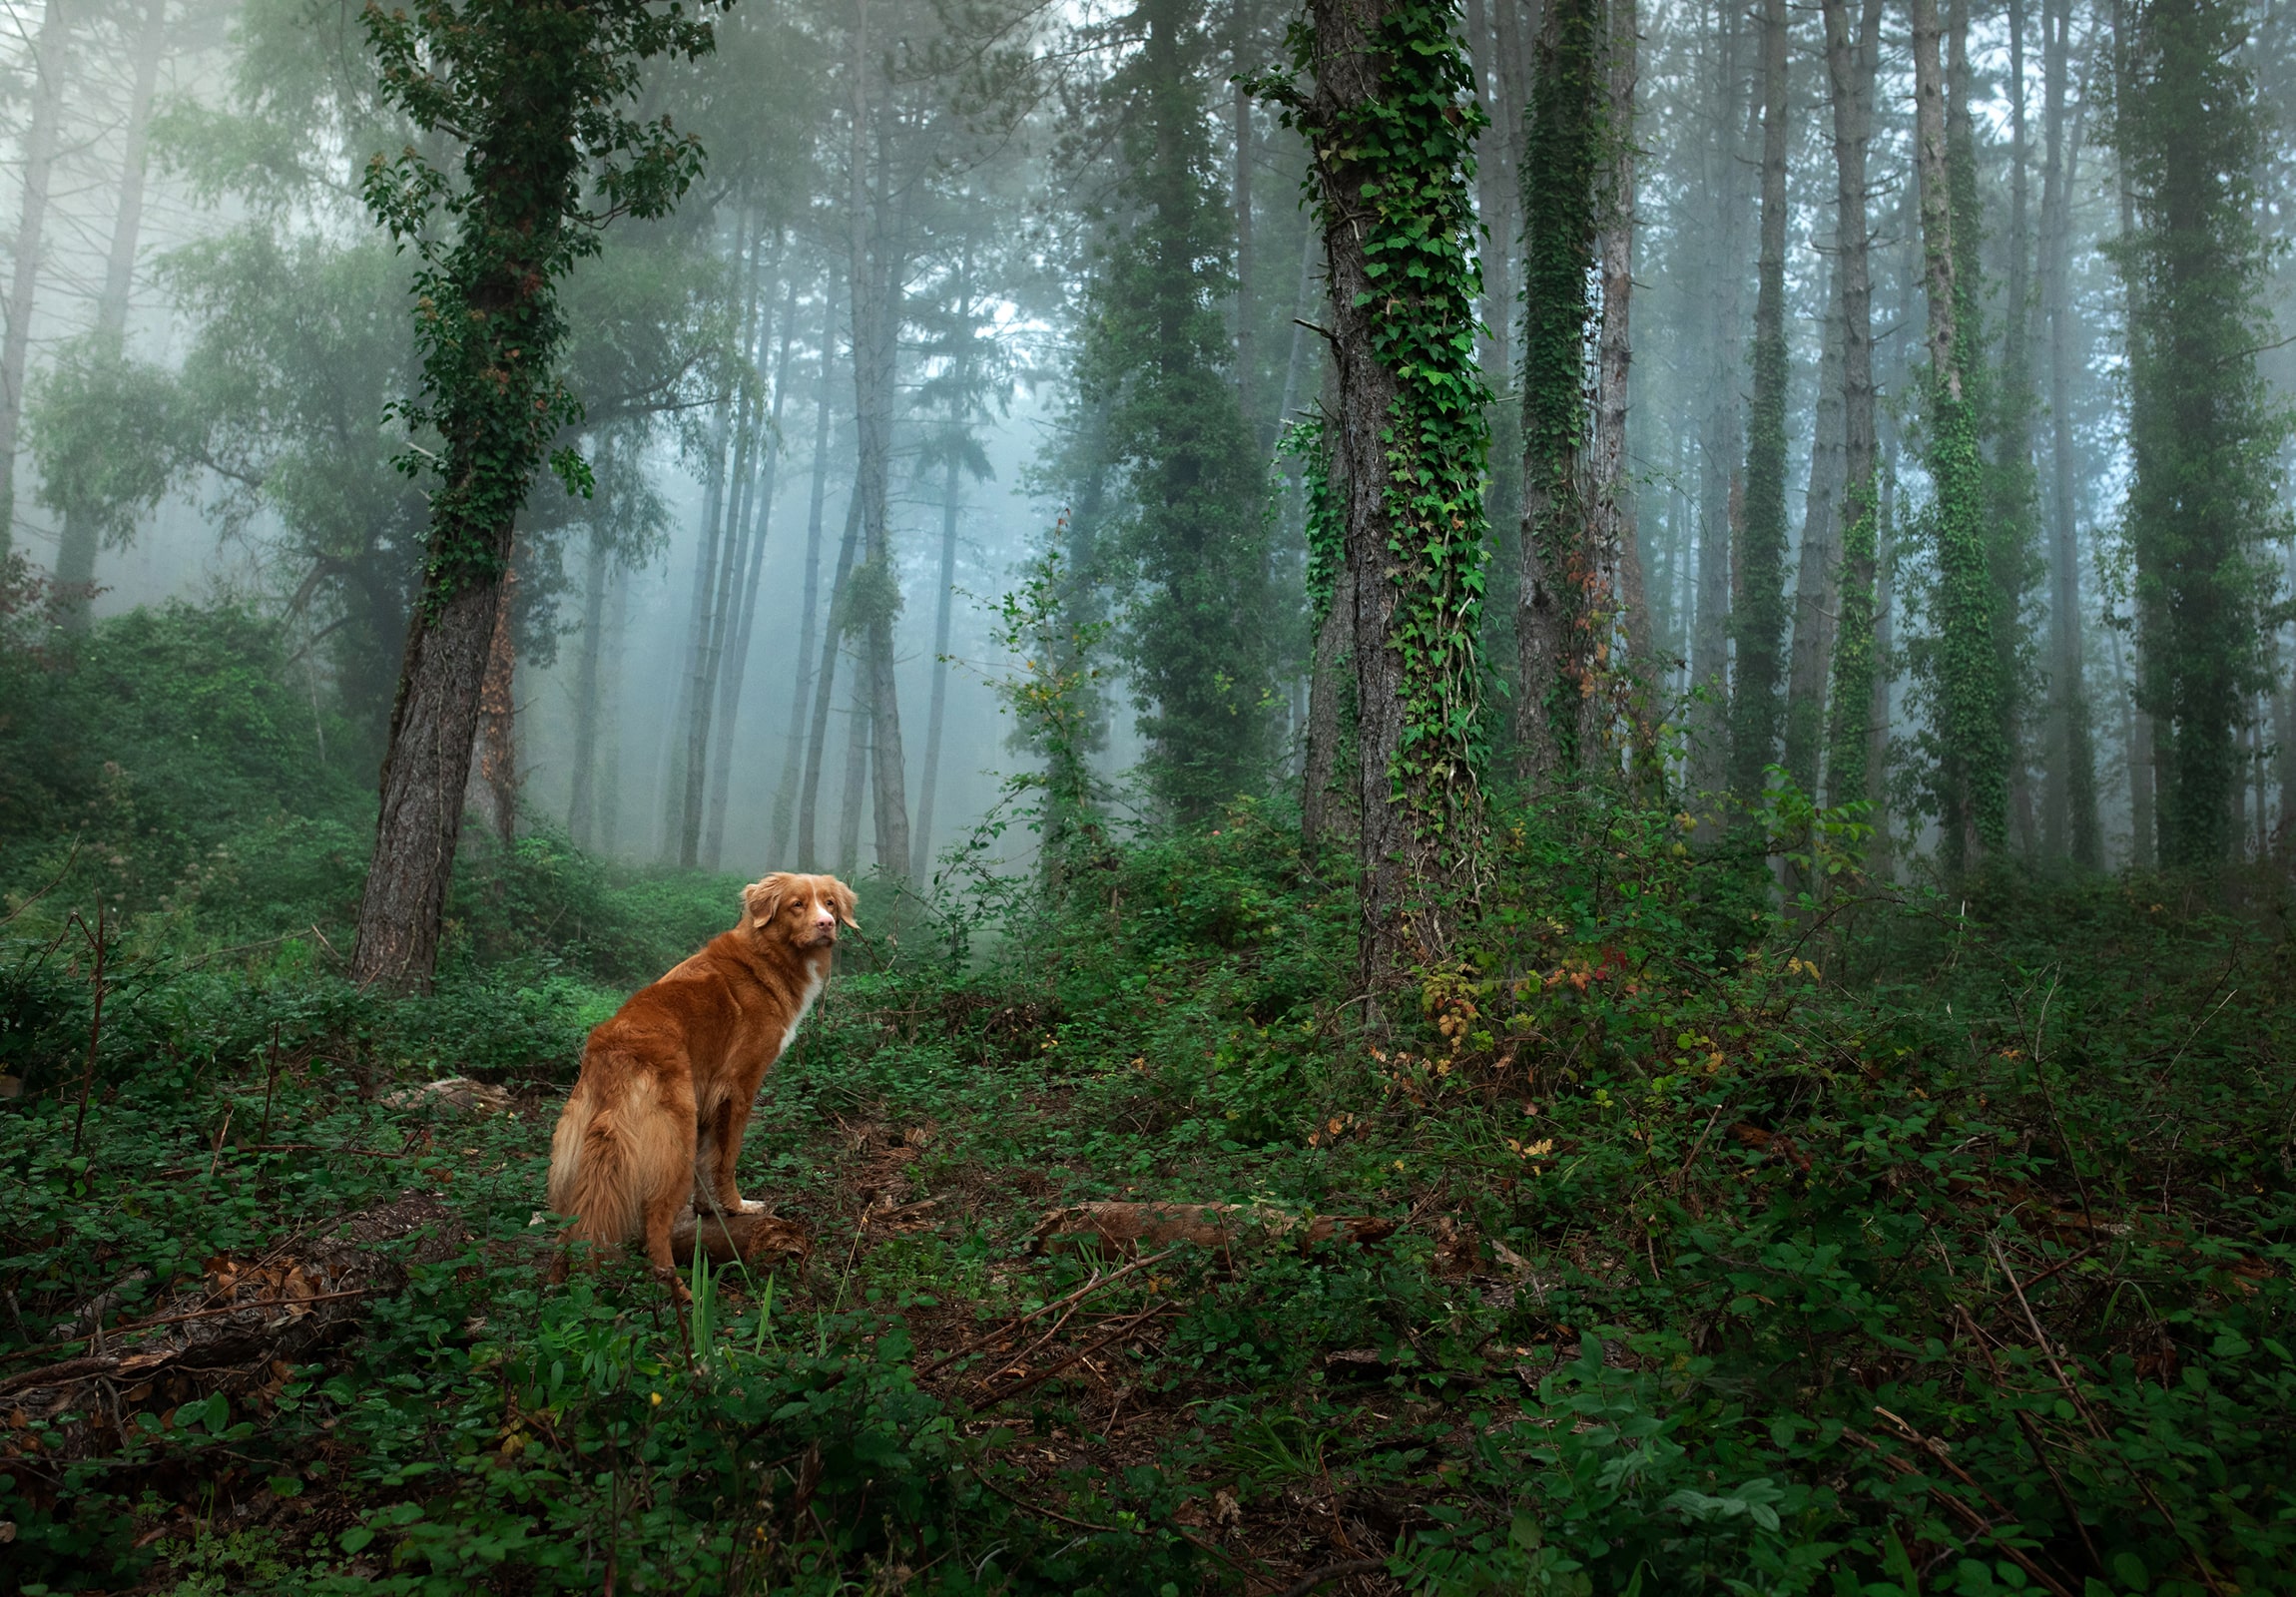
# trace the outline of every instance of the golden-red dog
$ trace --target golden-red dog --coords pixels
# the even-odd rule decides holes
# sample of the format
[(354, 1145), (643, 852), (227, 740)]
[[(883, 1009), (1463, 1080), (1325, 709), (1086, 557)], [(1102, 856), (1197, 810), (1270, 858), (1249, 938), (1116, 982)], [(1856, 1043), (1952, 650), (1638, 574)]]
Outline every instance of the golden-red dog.
[(699, 1215), (759, 1210), (741, 1199), (735, 1182), (735, 1165), (761, 1080), (790, 1044), (829, 975), (840, 923), (855, 927), (856, 894), (834, 876), (776, 872), (744, 889), (742, 921), (633, 997), (590, 1035), (579, 1079), (554, 1131), (547, 1190), (550, 1209), (573, 1218), (568, 1237), (604, 1246), (640, 1238), (657, 1272), (671, 1272), (671, 1224), (690, 1196)]

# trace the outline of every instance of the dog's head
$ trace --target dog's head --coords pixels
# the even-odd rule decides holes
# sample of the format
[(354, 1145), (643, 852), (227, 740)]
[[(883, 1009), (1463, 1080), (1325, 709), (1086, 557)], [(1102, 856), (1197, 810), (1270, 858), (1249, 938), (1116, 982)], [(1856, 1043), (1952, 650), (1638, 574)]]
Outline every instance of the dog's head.
[(858, 899), (851, 887), (832, 875), (776, 872), (743, 889), (744, 928), (762, 936), (777, 937), (802, 950), (835, 945), (840, 924), (859, 929), (855, 915)]

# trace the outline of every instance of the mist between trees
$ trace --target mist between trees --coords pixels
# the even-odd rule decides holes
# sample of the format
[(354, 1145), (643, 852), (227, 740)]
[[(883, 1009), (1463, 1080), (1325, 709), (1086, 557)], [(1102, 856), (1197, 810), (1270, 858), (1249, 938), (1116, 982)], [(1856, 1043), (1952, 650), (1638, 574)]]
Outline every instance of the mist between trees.
[[(2285, 308), (2296, 47), (2285, 8), (2204, 0), (1595, 6), (1468, 4), (1454, 16), (1452, 199), (1427, 202), (1456, 248), (1408, 268), (1409, 305), (1343, 249), (1379, 193), (1309, 144), (1356, 126), (1281, 5), (747, 4), (680, 22), (609, 6), (591, 65), (617, 97), (612, 119), (567, 122), (540, 255), (493, 265), (482, 121), (538, 139), (540, 91), (504, 107), (428, 22), (283, 0), (56, 0), (7, 11), (8, 322), (0, 357), (0, 550), (39, 577), (67, 635), (142, 604), (244, 605), (276, 628), (332, 764), (386, 774), (380, 865), (455, 842), (462, 806), (397, 824), (403, 798), (462, 770), (385, 761), (393, 719), (468, 700), (423, 737), (468, 742), (470, 811), (503, 835), (541, 824), (611, 856), (691, 867), (808, 864), (921, 881), (1046, 756), (999, 695), (1033, 666), (994, 606), (1056, 560), (1059, 627), (1091, 641), (1070, 754), (1113, 813), (1193, 825), (1241, 792), (1300, 795), (1311, 828), (1465, 838), (1479, 780), (1555, 787), (1599, 769), (1640, 770), (1713, 820), (1779, 787), (1862, 811), (1877, 873), (1962, 872), (1978, 860), (2206, 865), (2274, 849), (2296, 789)], [(1401, 450), (1437, 466), (1460, 530), (1434, 562), (1429, 618), (1369, 619), (1361, 560), (1384, 468), (1362, 451), (1396, 397), (1373, 383), (1406, 317), (1436, 327), (1481, 395)], [(404, 924), (364, 973), (422, 980), (444, 869), (368, 890)], [(461, 382), (484, 361), (439, 308), (466, 305), (527, 411), (512, 443)], [(1391, 722), (1362, 698), (1365, 649), (1445, 654)], [(1412, 774), (1426, 738), (1456, 743), (1440, 794)], [(1419, 292), (1455, 268), (1455, 306)]]

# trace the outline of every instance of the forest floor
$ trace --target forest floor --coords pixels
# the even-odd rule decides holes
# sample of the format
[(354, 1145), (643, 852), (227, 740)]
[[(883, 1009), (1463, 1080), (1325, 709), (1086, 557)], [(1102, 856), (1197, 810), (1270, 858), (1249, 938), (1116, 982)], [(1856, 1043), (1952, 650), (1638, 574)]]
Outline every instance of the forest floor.
[(582, 967), (640, 900), (665, 946), (732, 895), (714, 878), (579, 901), (579, 860), (545, 839), (473, 873), (458, 962), (431, 998), (375, 1000), (332, 977), (323, 931), (200, 956), (130, 929), (95, 977), (93, 930), (42, 906), (53, 932), (6, 945), (16, 1096), (0, 1113), (0, 1592), (630, 1591), (1396, 1592), (2260, 1593), (2296, 1589), (2290, 941), (2269, 907), (2219, 914), (2154, 882), (1999, 883), (1961, 903), (1864, 886), (1809, 914), (1773, 909), (1765, 870), (1690, 858), (1671, 817), (1616, 812), (1513, 831), (1472, 967), (1438, 972), (1379, 1037), (1348, 999), (1348, 886), (1274, 817), (1247, 807), (1213, 834), (1112, 848), (1054, 904), (1019, 899), (850, 943), (829, 993), (760, 1098), (741, 1179), (789, 1225), (789, 1248), (693, 1276), (690, 1310), (626, 1260), (552, 1287), (553, 1232), (539, 1217), (547, 1137), (588, 1027), (637, 982)]

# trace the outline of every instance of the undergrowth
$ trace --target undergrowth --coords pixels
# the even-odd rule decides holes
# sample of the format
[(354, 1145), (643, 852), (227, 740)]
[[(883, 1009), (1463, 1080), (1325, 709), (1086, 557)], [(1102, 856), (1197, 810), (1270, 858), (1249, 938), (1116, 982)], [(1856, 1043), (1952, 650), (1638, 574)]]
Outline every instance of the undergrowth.
[[(1348, 988), (1355, 910), (1343, 862), (1302, 852), (1291, 816), (1246, 802), (1195, 835), (1091, 841), (1050, 893), (946, 904), (890, 941), (885, 893), (757, 1110), (742, 1179), (813, 1236), (810, 1255), (696, 1273), (684, 1313), (624, 1261), (553, 1287), (541, 1164), (584, 1029), (733, 913), (725, 881), (619, 875), (545, 835), (465, 862), (449, 973), (429, 999), (379, 1000), (334, 975), (358, 852), (236, 843), (206, 883), (112, 903), (62, 830), (14, 836), (0, 975), (0, 1591), (1270, 1591), (1326, 1565), (1415, 1593), (2262, 1593), (2296, 1588), (2291, 1260), (2291, 944), (2277, 898), (2226, 907), (2167, 879), (1987, 877), (1952, 902), (1836, 872), (1823, 902), (1778, 906), (1764, 857), (1696, 852), (1687, 816), (1593, 800), (1503, 811), (1483, 906), (1458, 964), (1424, 974), (1419, 1009), (1371, 1036)], [(378, 1287), (297, 1356), (119, 1375), (232, 1279), (313, 1257), (337, 1218), (420, 1203), (422, 1223), (374, 1244)], [(1237, 1215), (1367, 1217), (1394, 1229), (1365, 1243), (1255, 1233), (1123, 1263), (1039, 1236), (1071, 1206), (1129, 1200), (1244, 1205)], [(502, 1094), (474, 1107), (408, 1084), (475, 1076)], [(250, 818), (315, 839), (344, 817)]]

